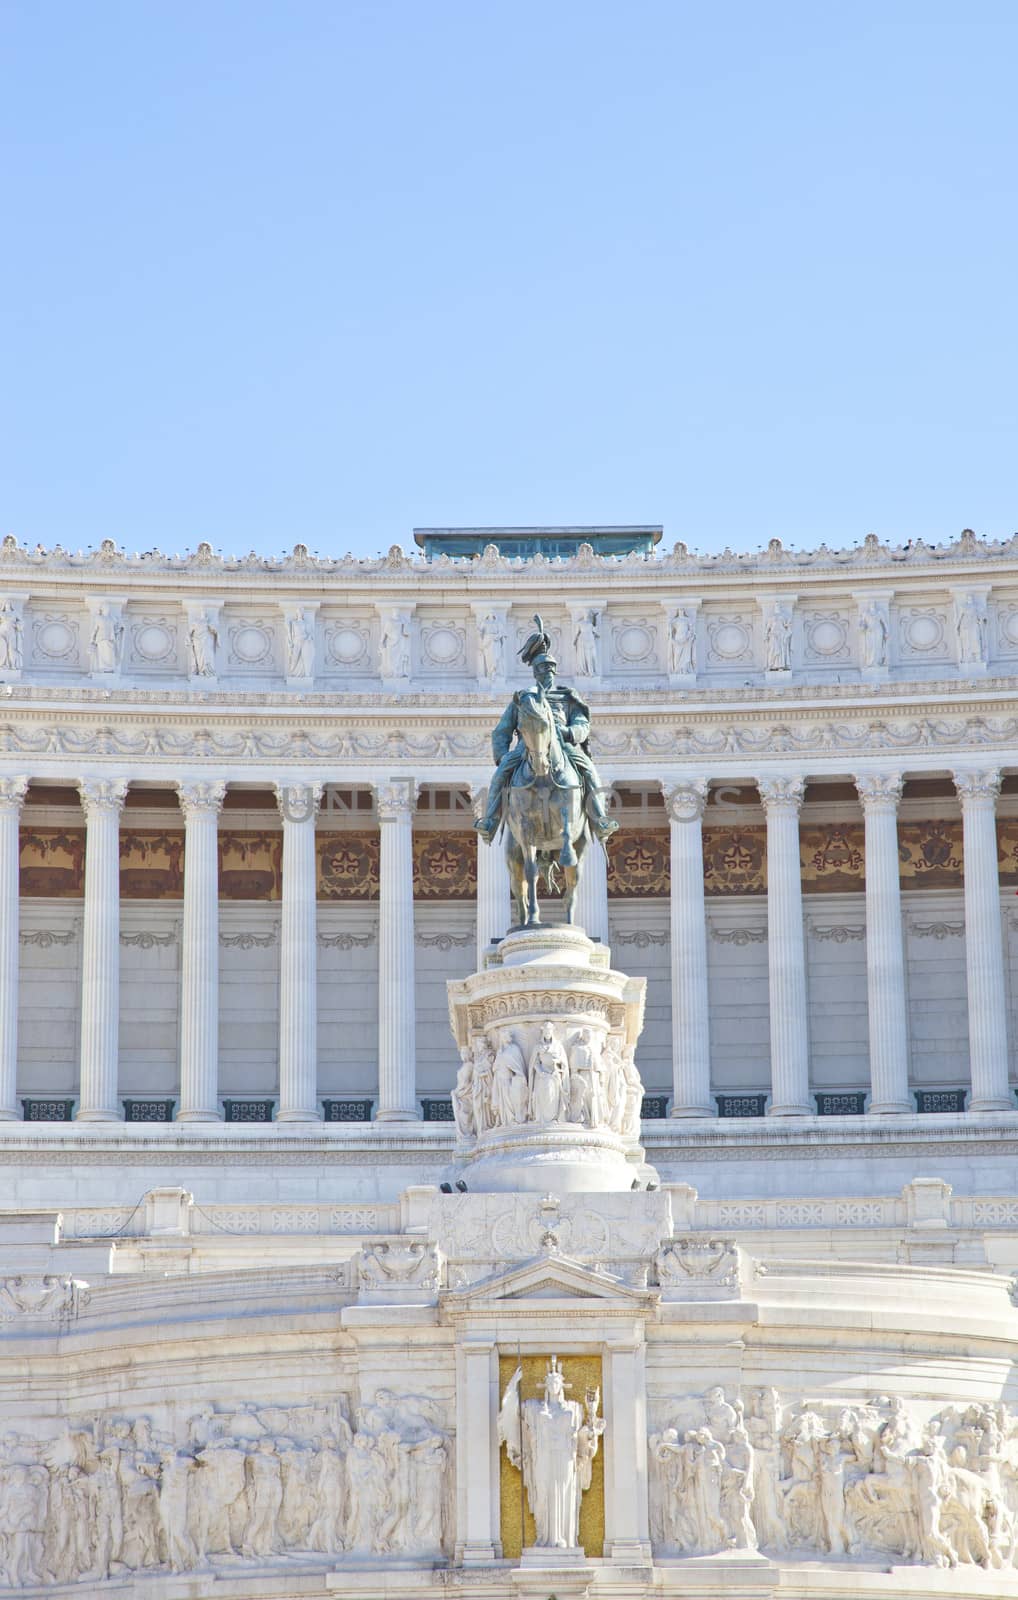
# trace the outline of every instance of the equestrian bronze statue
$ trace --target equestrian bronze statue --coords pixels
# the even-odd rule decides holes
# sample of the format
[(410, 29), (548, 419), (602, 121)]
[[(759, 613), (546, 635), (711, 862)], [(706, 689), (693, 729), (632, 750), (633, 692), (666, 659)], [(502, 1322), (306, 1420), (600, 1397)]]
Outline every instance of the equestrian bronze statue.
[(519, 653), (534, 675), (534, 687), (516, 691), (494, 730), (491, 741), (497, 766), (489, 788), (486, 814), (474, 825), (489, 845), (504, 822), (507, 826), (506, 856), (519, 928), (541, 926), (536, 881), (540, 873), (549, 891), (557, 887), (559, 869), (563, 878), (566, 923), (573, 922), (573, 905), (584, 853), (592, 835), (601, 845), (619, 826), (606, 812), (599, 778), (589, 753), (590, 710), (573, 689), (556, 685), (557, 666), (540, 616), (534, 616), (536, 629)]

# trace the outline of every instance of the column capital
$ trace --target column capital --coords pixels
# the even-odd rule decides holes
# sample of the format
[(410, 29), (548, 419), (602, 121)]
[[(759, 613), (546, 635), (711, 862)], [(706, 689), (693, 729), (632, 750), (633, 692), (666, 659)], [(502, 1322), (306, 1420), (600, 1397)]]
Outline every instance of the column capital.
[(762, 804), (767, 812), (789, 810), (798, 813), (803, 800), (805, 789), (805, 779), (798, 776), (785, 775), (758, 779), (757, 785)]
[(181, 808), (186, 818), (196, 815), (209, 814), (218, 815), (222, 808), (226, 791), (226, 781), (202, 781), (180, 782), (176, 786)]
[(28, 777), (19, 776), (15, 777), (0, 777), (0, 813), (20, 813), (29, 785)]
[(992, 807), (995, 803), (1001, 787), (1001, 772), (997, 769), (980, 769), (978, 770), (955, 770), (952, 775), (956, 790), (963, 805), (983, 803)]
[(666, 810), (671, 821), (682, 823), (695, 821), (702, 818), (708, 791), (708, 781), (704, 778), (692, 778), (673, 784), (667, 779), (661, 779), (661, 785)]
[(867, 773), (856, 775), (854, 781), (865, 810), (891, 809), (896, 811), (903, 789), (903, 776), (899, 773)]
[(297, 824), (310, 821), (313, 826), (323, 796), (324, 785), (318, 782), (286, 784), (277, 782), (274, 786), (277, 805), (283, 821)]
[(99, 814), (110, 813), (119, 814), (124, 805), (128, 790), (129, 780), (122, 778), (112, 779), (100, 778), (78, 779), (79, 792), (87, 819)]
[(411, 821), (416, 805), (416, 782), (412, 779), (397, 778), (376, 786), (376, 808), (380, 822), (401, 821)]

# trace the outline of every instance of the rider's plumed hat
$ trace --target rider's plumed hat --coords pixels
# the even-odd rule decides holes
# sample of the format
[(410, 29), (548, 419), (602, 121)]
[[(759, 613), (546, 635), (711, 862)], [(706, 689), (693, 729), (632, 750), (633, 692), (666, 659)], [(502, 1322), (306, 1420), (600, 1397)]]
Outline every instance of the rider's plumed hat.
[(537, 630), (529, 636), (518, 653), (521, 657), (524, 664), (532, 667), (541, 658), (553, 665), (557, 665), (551, 651), (551, 640), (539, 614), (535, 614), (533, 619)]

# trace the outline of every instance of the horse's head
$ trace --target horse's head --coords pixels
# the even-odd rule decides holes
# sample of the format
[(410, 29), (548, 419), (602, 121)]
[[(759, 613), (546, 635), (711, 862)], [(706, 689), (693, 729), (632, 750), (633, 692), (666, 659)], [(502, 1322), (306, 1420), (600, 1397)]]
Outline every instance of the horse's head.
[(555, 722), (550, 706), (542, 691), (536, 688), (519, 691), (517, 698), (519, 731), (525, 745), (531, 769), (536, 778), (546, 776), (561, 765), (561, 754)]

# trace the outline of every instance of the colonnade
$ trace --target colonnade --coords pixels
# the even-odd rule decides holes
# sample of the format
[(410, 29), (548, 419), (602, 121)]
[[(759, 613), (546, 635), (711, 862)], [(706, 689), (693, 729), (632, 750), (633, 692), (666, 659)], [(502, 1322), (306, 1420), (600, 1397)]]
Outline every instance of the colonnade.
[[(79, 781), (86, 826), (81, 1003), (80, 1086), (78, 1120), (119, 1121), (118, 1074), (119, 964), (119, 826), (129, 781), (119, 778), (90, 778)], [(866, 946), (872, 1116), (910, 1112), (904, 942), (898, 866), (897, 813), (903, 781), (900, 771), (861, 772), (855, 780), (865, 817)], [(1000, 771), (963, 769), (953, 775), (963, 815), (965, 920), (972, 1112), (1014, 1110), (1008, 1075), (1007, 1002), (997, 863), (995, 816)], [(185, 831), (179, 1121), (218, 1120), (219, 916), (217, 831), (227, 783), (202, 780), (177, 784)], [(759, 780), (767, 827), (767, 897), (772, 1115), (812, 1114), (798, 823), (805, 780), (783, 774)], [(279, 1038), (279, 1120), (317, 1120), (316, 824), (321, 785), (276, 785), (283, 837)], [(674, 1118), (712, 1115), (702, 828), (709, 783), (699, 776), (662, 784), (670, 826), (671, 869), (670, 918)], [(417, 798), (414, 781), (397, 777), (376, 788), (380, 843), (378, 1120), (416, 1120), (412, 822)], [(19, 819), (29, 779), (0, 777), (0, 1120), (20, 1117), (16, 1095), (19, 877)], [(478, 842), (476, 959), (507, 924), (508, 883), (502, 852)], [(580, 925), (605, 940), (609, 932), (604, 852), (590, 851), (578, 912)], [(475, 812), (485, 805), (485, 790), (479, 784), (471, 791)]]

